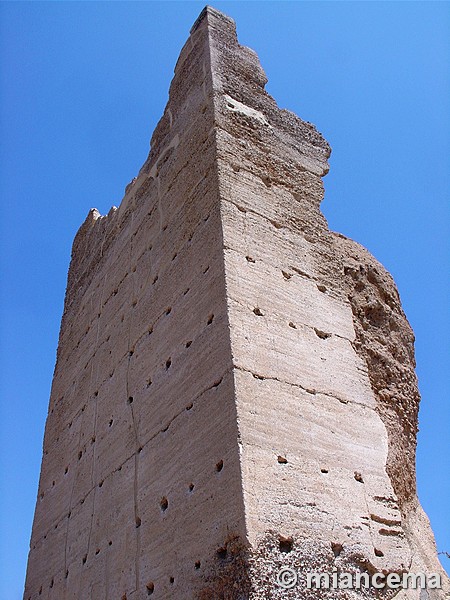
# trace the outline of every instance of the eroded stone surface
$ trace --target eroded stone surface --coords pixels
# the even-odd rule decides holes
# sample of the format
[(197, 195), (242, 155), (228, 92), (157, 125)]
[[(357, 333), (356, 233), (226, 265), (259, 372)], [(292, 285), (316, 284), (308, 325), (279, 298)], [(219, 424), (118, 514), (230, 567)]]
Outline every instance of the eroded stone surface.
[[(414, 463), (419, 396), (414, 371), (413, 338), (392, 279), (363, 247), (330, 231), (320, 209), (330, 147), (314, 127), (279, 107), (263, 89), (267, 79), (254, 52), (238, 45), (233, 21), (210, 7), (200, 15), (178, 60), (166, 110), (152, 137), (151, 152), (137, 177), (128, 186), (120, 207), (103, 217), (93, 209), (75, 237), (44, 445), (44, 453), (24, 598), (91, 599), (192, 598), (262, 599), (269, 598), (392, 598), (395, 594), (374, 589), (306, 592), (301, 581), (295, 589), (283, 590), (275, 584), (277, 571), (283, 564), (299, 571), (392, 572), (439, 572), (448, 586), (437, 558), (432, 531), (416, 497)], [(397, 599), (443, 599), (445, 591), (409, 591), (396, 594)]]

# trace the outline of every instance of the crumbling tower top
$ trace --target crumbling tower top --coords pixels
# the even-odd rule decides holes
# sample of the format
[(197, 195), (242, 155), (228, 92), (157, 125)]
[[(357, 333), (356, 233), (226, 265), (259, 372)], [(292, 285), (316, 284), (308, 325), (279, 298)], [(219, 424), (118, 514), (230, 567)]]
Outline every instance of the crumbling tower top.
[(204, 18), (208, 20), (208, 25), (211, 24), (211, 20), (216, 20), (216, 24), (218, 22), (226, 23), (225, 22), (235, 28), (235, 24), (233, 20), (223, 13), (209, 5), (206, 5), (202, 10), (190, 30), (191, 35), (198, 27)]
[[(177, 62), (166, 109), (152, 136), (150, 153), (138, 175), (128, 186), (120, 207), (103, 217), (92, 211), (75, 237), (44, 443), (44, 453), (29, 559), (25, 597), (33, 600), (82, 598), (138, 600), (151, 595), (157, 599), (269, 598), (281, 593), (274, 576), (281, 565), (323, 572), (390, 572), (438, 570), (433, 538), (415, 494), (414, 457), (418, 396), (413, 363), (412, 336), (391, 277), (368, 252), (350, 240), (330, 232), (320, 209), (330, 147), (315, 127), (278, 106), (264, 89), (266, 78), (255, 52), (238, 44), (233, 20), (207, 6), (193, 27)], [(283, 593), (283, 598), (304, 598), (304, 580)], [(320, 598), (336, 598), (336, 590), (324, 590)], [(361, 591), (360, 598), (373, 598), (373, 589)], [(429, 600), (441, 600), (429, 590)]]

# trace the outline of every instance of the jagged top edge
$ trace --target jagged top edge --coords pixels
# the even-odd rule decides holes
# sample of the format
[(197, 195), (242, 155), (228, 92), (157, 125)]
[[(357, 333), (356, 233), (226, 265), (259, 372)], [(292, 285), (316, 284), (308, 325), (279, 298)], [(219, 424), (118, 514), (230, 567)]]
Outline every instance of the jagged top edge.
[[(190, 35), (197, 30), (201, 23), (208, 15), (216, 17), (219, 21), (223, 21), (223, 23), (235, 25), (235, 21), (231, 17), (209, 5), (206, 5), (200, 13), (190, 30)], [(80, 231), (86, 223), (92, 225), (99, 219), (111, 216), (118, 209), (113, 205), (107, 215), (102, 215), (97, 208), (91, 208), (88, 213), (84, 221), (80, 227)], [(128, 188), (132, 182), (130, 182), (126, 187)], [(133, 182), (138, 178), (134, 177)], [(127, 189), (126, 188), (125, 194), (126, 196)]]
[(190, 30), (190, 35), (198, 28), (200, 24), (207, 15), (211, 15), (216, 17), (226, 22), (234, 24), (234, 20), (229, 17), (229, 16), (209, 5), (206, 5), (202, 10)]

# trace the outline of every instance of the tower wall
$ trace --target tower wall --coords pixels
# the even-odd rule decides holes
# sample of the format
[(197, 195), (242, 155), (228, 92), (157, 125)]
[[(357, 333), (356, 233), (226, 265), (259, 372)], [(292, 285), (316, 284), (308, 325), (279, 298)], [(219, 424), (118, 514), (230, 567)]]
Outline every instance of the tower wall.
[[(302, 579), (293, 589), (278, 588), (275, 575), (282, 565), (300, 572), (401, 573), (405, 571), (441, 573), (445, 591), (449, 587), (438, 561), (432, 531), (416, 497), (414, 463), (419, 396), (414, 371), (413, 337), (391, 277), (367, 251), (354, 242), (330, 231), (320, 209), (330, 147), (314, 126), (281, 109), (265, 91), (266, 77), (254, 52), (238, 45), (234, 22), (209, 6), (201, 13), (178, 60), (165, 112), (153, 135), (149, 157), (128, 188), (120, 206), (102, 217), (93, 209), (75, 237), (44, 443), (44, 451), (24, 599), (48, 599), (227, 599), (306, 598)], [(381, 591), (371, 588), (357, 591), (321, 589), (307, 594), (316, 599), (397, 598), (405, 600), (442, 600), (444, 590)]]

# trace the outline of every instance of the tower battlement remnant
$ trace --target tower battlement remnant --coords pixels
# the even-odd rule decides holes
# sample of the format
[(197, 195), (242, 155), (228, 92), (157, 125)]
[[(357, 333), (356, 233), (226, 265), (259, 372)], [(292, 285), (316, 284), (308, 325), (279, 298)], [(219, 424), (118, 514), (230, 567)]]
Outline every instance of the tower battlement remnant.
[[(166, 109), (152, 137), (150, 154), (136, 178), (128, 185), (121, 205), (103, 216), (93, 209), (75, 236), (44, 442), (44, 453), (27, 572), (24, 600), (258, 599), (281, 598), (399, 598), (411, 600), (442, 600), (444, 590), (322, 590), (305, 591), (302, 575), (309, 571), (324, 573), (441, 573), (432, 532), (416, 496), (414, 465), (419, 397), (414, 369), (413, 335), (391, 276), (361, 245), (330, 231), (320, 209), (330, 147), (317, 128), (278, 106), (264, 89), (266, 77), (254, 52), (238, 44), (233, 20), (207, 6), (196, 21), (177, 62)], [(299, 572), (297, 586), (282, 588), (276, 575), (283, 566)]]

